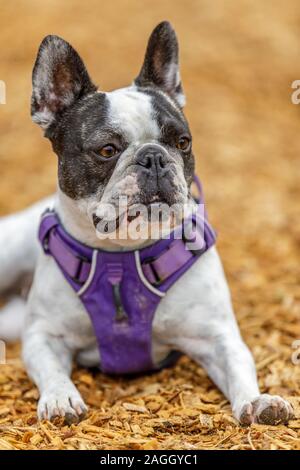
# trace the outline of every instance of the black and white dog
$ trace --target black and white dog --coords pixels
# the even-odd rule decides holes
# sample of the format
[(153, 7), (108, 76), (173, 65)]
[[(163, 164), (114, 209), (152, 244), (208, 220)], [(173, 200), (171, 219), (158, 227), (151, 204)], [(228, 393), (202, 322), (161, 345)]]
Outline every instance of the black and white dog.
[[(51, 419), (56, 416), (64, 416), (67, 421), (76, 421), (85, 415), (87, 407), (70, 378), (73, 358), (83, 366), (98, 366), (101, 362), (91, 321), (77, 295), (66, 281), (54, 260), (42, 252), (36, 237), (41, 213), (49, 206), (54, 206), (65, 229), (77, 240), (91, 247), (112, 251), (139, 249), (153, 240), (116, 240), (99, 238), (95, 230), (95, 221), (105, 218), (104, 204), (116, 205), (124, 194), (131, 202), (149, 205), (154, 201), (182, 205), (190, 203), (194, 168), (190, 129), (182, 111), (185, 101), (178, 65), (178, 45), (175, 32), (167, 21), (156, 26), (150, 38), (141, 72), (130, 86), (107, 93), (98, 90), (91, 80), (82, 61), (74, 49), (60, 37), (47, 36), (41, 44), (33, 73), (32, 117), (44, 130), (58, 157), (58, 188), (56, 196), (40, 202), (23, 212), (0, 219), (0, 292), (11, 291), (29, 273), (34, 275), (29, 297), (26, 302), (15, 294), (0, 313), (0, 336), (3, 340), (23, 335), (23, 356), (29, 374), (37, 385), (40, 392), (38, 415), (40, 419)], [(154, 317), (152, 335), (152, 357), (156, 364), (172, 350), (182, 351), (205, 368), (212, 379), (230, 401), (234, 415), (244, 426), (254, 422), (274, 424), (286, 422), (294, 415), (291, 405), (280, 397), (259, 393), (254, 362), (240, 335), (231, 304), (230, 295), (216, 248), (212, 247), (182, 276), (160, 301)], [(155, 173), (147, 183), (135, 162), (136, 153), (148, 143), (162, 147), (166, 158), (165, 165), (169, 166), (168, 174), (161, 183)], [(157, 172), (155, 164), (150, 171)]]

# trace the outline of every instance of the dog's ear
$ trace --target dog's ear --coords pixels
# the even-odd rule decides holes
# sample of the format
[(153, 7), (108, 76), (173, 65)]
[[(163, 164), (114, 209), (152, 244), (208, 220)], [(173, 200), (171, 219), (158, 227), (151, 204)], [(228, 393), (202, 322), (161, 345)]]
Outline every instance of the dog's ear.
[(59, 116), (65, 109), (72, 105), (75, 101), (89, 93), (97, 90), (96, 86), (92, 83), (82, 60), (72, 46), (62, 39), (53, 35), (46, 36), (40, 46), (34, 68), (32, 77), (33, 89), (31, 105), (31, 114), (34, 122), (38, 123), (43, 129), (47, 129)]
[(185, 98), (182, 87), (179, 69), (178, 44), (176, 33), (169, 22), (165, 21), (157, 25), (150, 36), (143, 65), (139, 75), (134, 82), (137, 86), (146, 87), (153, 86), (158, 87), (170, 96), (182, 107), (185, 105)]

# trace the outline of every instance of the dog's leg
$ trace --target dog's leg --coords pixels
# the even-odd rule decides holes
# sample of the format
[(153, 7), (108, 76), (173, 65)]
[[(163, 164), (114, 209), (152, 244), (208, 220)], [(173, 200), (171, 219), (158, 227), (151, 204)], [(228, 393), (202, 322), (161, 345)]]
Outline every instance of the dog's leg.
[(70, 377), (72, 366), (72, 355), (71, 350), (67, 347), (62, 338), (50, 334), (45, 332), (40, 325), (36, 322), (27, 329), (23, 339), (23, 358), (26, 365), (28, 373), (39, 388), (40, 396), (38, 407), (38, 418), (51, 420), (57, 417), (63, 417), (68, 424), (81, 420), (86, 414), (87, 408), (79, 392), (71, 380)]
[(293, 411), (291, 405), (281, 397), (264, 394), (260, 394), (256, 376), (255, 365), (252, 356), (247, 347), (235, 330), (234, 325), (231, 331), (229, 331), (228, 326), (214, 335), (208, 337), (191, 340), (185, 344), (184, 349), (186, 353), (205, 368), (211, 378), (229, 400), (231, 404), (234, 416), (239, 420), (241, 424), (248, 425), (254, 422), (275, 425), (273, 424), (284, 423), (293, 417)]
[(33, 273), (37, 259), (38, 249), (37, 233), (40, 217), (43, 211), (48, 207), (52, 207), (54, 198), (50, 197), (42, 200), (28, 208), (18, 213), (0, 218), (0, 294), (13, 288), (22, 278), (22, 277)]
[(172, 292), (172, 298), (165, 297), (161, 302), (161, 309), (155, 320), (156, 333), (162, 338), (169, 337), (172, 347), (181, 350), (205, 368), (211, 378), (229, 400), (235, 416), (241, 423), (246, 425), (255, 422), (270, 424), (276, 424), (287, 421), (294, 415), (291, 405), (281, 397), (264, 394), (260, 394), (257, 382), (255, 366), (252, 356), (240, 335), (233, 311), (229, 292), (221, 264), (216, 249), (212, 248), (178, 281)]

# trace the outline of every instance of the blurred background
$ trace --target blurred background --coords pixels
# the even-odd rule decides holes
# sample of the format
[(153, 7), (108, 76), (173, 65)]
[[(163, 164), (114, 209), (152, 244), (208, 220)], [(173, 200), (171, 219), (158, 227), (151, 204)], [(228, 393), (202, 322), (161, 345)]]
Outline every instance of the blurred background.
[[(292, 340), (300, 338), (300, 221), (299, 217), (300, 177), (300, 107), (291, 103), (292, 82), (300, 78), (300, 4), (298, 0), (150, 0), (112, 0), (108, 1), (90, 0), (43, 0), (0, 0), (0, 77), (7, 85), (7, 104), (0, 106), (0, 215), (16, 210), (55, 190), (56, 182), (56, 158), (41, 131), (30, 119), (31, 72), (39, 44), (46, 34), (57, 34), (69, 41), (84, 59), (91, 76), (103, 91), (129, 84), (139, 71), (149, 35), (156, 24), (165, 19), (170, 20), (177, 32), (180, 45), (181, 73), (187, 100), (186, 112), (193, 134), (198, 173), (203, 181), (210, 219), (220, 235), (218, 243), (232, 290), (234, 303), (242, 331), (258, 362), (265, 361), (259, 371), (262, 390), (291, 395), (299, 394), (299, 369), (290, 362)], [(273, 358), (269, 365), (267, 357)]]

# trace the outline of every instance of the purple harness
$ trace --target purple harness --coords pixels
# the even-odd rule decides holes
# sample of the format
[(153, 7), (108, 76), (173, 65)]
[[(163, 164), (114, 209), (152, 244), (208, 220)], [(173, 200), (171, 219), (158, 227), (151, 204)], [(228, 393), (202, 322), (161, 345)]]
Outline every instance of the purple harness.
[[(172, 285), (197, 261), (199, 257), (215, 243), (215, 234), (208, 222), (205, 210), (202, 216), (196, 218), (194, 214), (189, 221), (185, 220), (181, 227), (174, 230), (168, 238), (163, 238), (150, 246), (136, 251), (118, 252), (110, 252), (89, 247), (77, 241), (66, 232), (55, 212), (48, 210), (43, 215), (40, 225), (39, 238), (45, 253), (53, 257), (66, 279), (80, 298), (92, 322), (101, 356), (101, 369), (107, 374), (129, 374), (159, 369), (168, 365), (178, 358), (179, 353), (174, 351), (160, 365), (154, 365), (152, 358), (152, 325), (154, 314), (161, 299)], [(192, 222), (193, 232), (192, 238), (187, 239), (184, 232), (188, 222)], [(200, 197), (199, 207), (204, 207)]]

